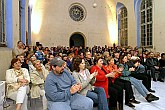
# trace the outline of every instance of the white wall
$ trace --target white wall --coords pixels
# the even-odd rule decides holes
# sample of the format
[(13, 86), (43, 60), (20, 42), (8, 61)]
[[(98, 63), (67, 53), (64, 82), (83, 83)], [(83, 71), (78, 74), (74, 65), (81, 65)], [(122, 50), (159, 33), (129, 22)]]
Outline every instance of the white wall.
[[(41, 28), (39, 32), (37, 33), (32, 32), (32, 44), (35, 45), (35, 42), (39, 41), (40, 42), (45, 46), (51, 46), (64, 45), (69, 46), (69, 40), (72, 33), (76, 32), (80, 32), (84, 34), (86, 39), (85, 44), (87, 45), (85, 46), (102, 45), (100, 46), (109, 45), (113, 45), (110, 41), (108, 26), (108, 21), (112, 19), (111, 11), (106, 1), (103, 1), (99, 0), (96, 2), (98, 6), (95, 8), (92, 7), (93, 3), (93, 0), (84, 1), (70, 0), (49, 0), (49, 2), (48, 2), (44, 0), (37, 0), (40, 2), (36, 2), (36, 4), (33, 9), (32, 13), (39, 12), (42, 19)], [(87, 14), (86, 18), (84, 21), (80, 22), (76, 22), (71, 19), (68, 12), (69, 8), (72, 3), (76, 3), (77, 2), (81, 2), (82, 5), (86, 8)], [(107, 16), (108, 13), (110, 17), (108, 19)], [(34, 25), (31, 29), (33, 30)], [(34, 17), (31, 18), (34, 19)]]
[(165, 11), (164, 3), (165, 5), (165, 0), (154, 0), (154, 11), (153, 9), (154, 19), (153, 17), (154, 21), (153, 23), (154, 23), (153, 31), (154, 29), (154, 47), (155, 51), (161, 52), (165, 52), (165, 45), (164, 47), (165, 41), (165, 28), (164, 30), (165, 26), (165, 18), (164, 20), (165, 16), (165, 12), (164, 9)]
[(11, 49), (6, 48), (2, 47), (0, 47), (0, 80), (5, 80), (6, 69), (7, 70), (9, 68), (12, 56), (12, 52)]

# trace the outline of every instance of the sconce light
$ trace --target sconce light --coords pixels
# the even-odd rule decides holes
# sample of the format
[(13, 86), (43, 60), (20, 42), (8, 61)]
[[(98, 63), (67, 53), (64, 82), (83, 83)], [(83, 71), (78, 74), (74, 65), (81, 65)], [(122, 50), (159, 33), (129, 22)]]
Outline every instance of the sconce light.
[(94, 0), (93, 7), (94, 8), (98, 7), (97, 6), (97, 3), (94, 1), (96, 0)]

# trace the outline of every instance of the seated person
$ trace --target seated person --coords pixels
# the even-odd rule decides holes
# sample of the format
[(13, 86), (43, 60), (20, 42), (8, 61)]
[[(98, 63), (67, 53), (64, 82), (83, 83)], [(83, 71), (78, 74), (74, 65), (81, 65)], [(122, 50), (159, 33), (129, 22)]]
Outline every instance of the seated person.
[(92, 99), (94, 102), (94, 103), (98, 104), (98, 110), (109, 110), (106, 96), (104, 89), (101, 87), (94, 87), (93, 84), (95, 83), (96, 79), (97, 72), (96, 71), (91, 74), (90, 74), (89, 70), (85, 68), (85, 60), (82, 58), (78, 57), (74, 60), (73, 67), (74, 65), (74, 70), (72, 74), (76, 81), (82, 85), (82, 90), (80, 91), (80, 95), (81, 94)]
[[(31, 73), (37, 69), (33, 66), (33, 62), (37, 60), (36, 56), (34, 55), (36, 54), (33, 54), (30, 59), (30, 61), (28, 65), (29, 65), (29, 73)], [(41, 66), (44, 70), (45, 68), (45, 67), (41, 62)]]
[[(121, 87), (125, 90), (125, 105), (126, 105), (130, 107), (136, 107), (131, 103), (139, 104), (140, 102), (135, 100), (134, 94), (132, 88), (130, 81), (120, 79), (119, 77), (122, 75), (121, 72), (123, 68), (119, 68), (118, 70), (117, 65), (114, 64), (114, 58), (113, 58), (109, 56), (107, 59), (108, 65), (107, 64), (106, 68), (111, 74), (111, 72), (115, 73), (115, 77), (112, 77), (110, 78), (111, 82)], [(119, 107), (122, 109), (123, 109), (122, 105), (120, 103)]]
[(156, 78), (156, 74), (155, 76), (156, 71), (159, 71), (158, 60), (157, 58), (154, 58), (154, 54), (155, 53), (151, 52), (150, 51), (149, 58), (146, 59), (146, 65), (148, 70), (151, 70), (151, 76), (153, 79), (153, 81), (157, 81)]
[[(136, 70), (135, 69), (134, 67), (130, 68), (128, 68), (127, 61), (128, 61), (127, 59), (127, 55), (122, 55), (120, 59), (120, 68), (124, 68), (122, 72), (122, 75), (120, 77), (121, 79), (126, 80), (131, 82), (131, 83), (143, 97), (149, 102), (159, 100), (159, 97), (157, 97), (149, 92), (146, 88), (142, 83), (143, 82), (131, 76), (131, 72)], [(138, 63), (138, 59), (137, 62), (133, 62), (135, 63), (134, 66), (137, 67), (139, 62)]]
[(45, 69), (41, 67), (41, 65), (40, 60), (37, 60), (33, 62), (33, 64), (36, 69), (37, 70), (32, 71), (32, 73), (30, 75), (32, 85), (31, 90), (31, 98), (40, 98), (38, 97), (42, 96), (43, 110), (47, 110), (47, 100), (45, 96), (44, 85), (45, 80), (48, 74), (49, 74), (48, 70)]
[(48, 75), (45, 82), (45, 87), (44, 87), (46, 95), (48, 102), (48, 109), (51, 110), (92, 110), (93, 108), (93, 101), (89, 98), (81, 95), (77, 93), (77, 92), (81, 91), (81, 87), (82, 88), (80, 84), (76, 82), (76, 81), (70, 73), (65, 69), (64, 68), (63, 64), (66, 62), (61, 59), (61, 58), (56, 57), (50, 61), (51, 67), (52, 65), (52, 70)]
[(54, 58), (53, 54), (50, 53), (48, 56), (47, 63), (45, 65), (45, 69), (48, 69), (46, 70), (51, 71), (50, 60), (52, 60)]
[(21, 68), (21, 63), (20, 59), (16, 58), (13, 58), (11, 62), (12, 67), (13, 68), (6, 71), (6, 75), (7, 91), (7, 97), (11, 99), (16, 101), (16, 110), (27, 110), (27, 102), (28, 96), (27, 98), (28, 88), (29, 86), (28, 85), (30, 81), (30, 79), (28, 71), (26, 68)]
[(161, 55), (161, 59), (159, 60), (160, 72), (158, 79), (159, 80), (157, 81), (164, 82), (165, 74), (165, 53), (162, 53)]
[(21, 67), (24, 68), (28, 69), (29, 72), (29, 65), (26, 63), (25, 58), (23, 54), (19, 54), (21, 55), (17, 55), (16, 58), (19, 58), (21, 62)]

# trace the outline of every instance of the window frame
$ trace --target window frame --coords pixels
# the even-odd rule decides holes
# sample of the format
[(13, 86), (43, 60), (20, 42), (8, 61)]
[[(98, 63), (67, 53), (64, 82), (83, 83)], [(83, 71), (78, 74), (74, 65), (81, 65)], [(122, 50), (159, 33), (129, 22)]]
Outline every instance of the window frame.
[(151, 0), (144, 0), (141, 2), (140, 11), (141, 18), (140, 22), (141, 30), (140, 28), (141, 32), (140, 30), (141, 34), (141, 47), (147, 47), (152, 48), (153, 46), (153, 10), (152, 12), (153, 8), (153, 1)]
[(5, 9), (6, 5), (6, 4), (5, 0), (0, 0), (0, 47), (6, 47), (7, 46), (6, 35), (6, 28), (5, 30), (6, 24), (6, 14), (5, 16), (6, 12), (6, 7)]
[(128, 46), (128, 16), (127, 9), (125, 6), (121, 8), (120, 11), (120, 45), (123, 46)]

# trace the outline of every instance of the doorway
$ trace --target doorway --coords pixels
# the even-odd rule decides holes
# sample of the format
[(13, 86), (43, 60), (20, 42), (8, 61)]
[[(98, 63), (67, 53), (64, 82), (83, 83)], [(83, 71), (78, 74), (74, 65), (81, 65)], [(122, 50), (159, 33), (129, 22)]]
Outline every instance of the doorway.
[(74, 47), (72, 46), (77, 47), (83, 46), (82, 47), (84, 48), (85, 47), (85, 43), (84, 38), (82, 35), (83, 34), (77, 33), (75, 33), (71, 35), (70, 40), (70, 47)]

